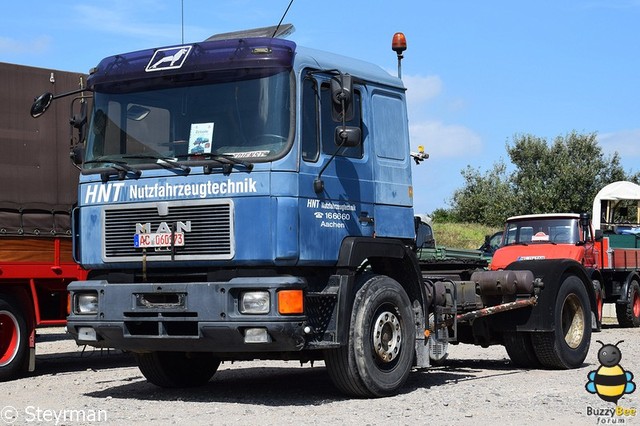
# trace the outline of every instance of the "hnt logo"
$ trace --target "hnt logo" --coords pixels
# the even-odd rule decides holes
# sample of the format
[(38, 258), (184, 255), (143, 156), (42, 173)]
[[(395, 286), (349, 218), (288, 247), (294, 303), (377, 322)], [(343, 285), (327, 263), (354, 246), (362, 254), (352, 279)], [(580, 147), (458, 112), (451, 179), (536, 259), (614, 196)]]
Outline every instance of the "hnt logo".
[(616, 404), (623, 395), (633, 393), (636, 387), (633, 381), (633, 374), (623, 369), (619, 364), (622, 358), (621, 352), (618, 346), (622, 341), (615, 344), (605, 344), (600, 341), (596, 341), (602, 345), (598, 353), (598, 359), (601, 365), (598, 369), (588, 373), (588, 381), (585, 386), (587, 391), (593, 394), (597, 394), (602, 400)]

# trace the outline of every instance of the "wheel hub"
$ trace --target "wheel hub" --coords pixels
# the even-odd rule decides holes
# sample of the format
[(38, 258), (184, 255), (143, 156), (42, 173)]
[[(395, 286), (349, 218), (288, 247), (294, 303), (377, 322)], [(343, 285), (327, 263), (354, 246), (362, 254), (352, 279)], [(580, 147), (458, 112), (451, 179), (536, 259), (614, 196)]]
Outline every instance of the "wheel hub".
[(634, 294), (633, 303), (633, 313), (636, 318), (640, 316), (640, 297), (637, 292)]
[(565, 300), (562, 309), (561, 322), (562, 320), (562, 329), (566, 343), (570, 348), (575, 349), (579, 346), (583, 339), (585, 328), (585, 316), (579, 298), (574, 294), (570, 294)]
[(401, 331), (401, 325), (396, 315), (390, 312), (386, 311), (380, 314), (375, 321), (373, 332), (374, 351), (378, 358), (385, 362), (392, 362), (399, 354), (402, 342)]

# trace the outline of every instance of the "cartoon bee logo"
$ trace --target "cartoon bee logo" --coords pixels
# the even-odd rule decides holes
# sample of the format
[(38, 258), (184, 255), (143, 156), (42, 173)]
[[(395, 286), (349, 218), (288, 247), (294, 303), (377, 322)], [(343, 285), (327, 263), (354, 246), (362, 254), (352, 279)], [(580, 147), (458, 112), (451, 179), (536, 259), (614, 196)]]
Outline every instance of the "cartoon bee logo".
[(622, 358), (621, 352), (618, 346), (623, 340), (613, 345), (598, 341), (602, 346), (598, 353), (598, 359), (601, 365), (598, 369), (588, 373), (588, 381), (585, 387), (589, 393), (596, 394), (604, 401), (615, 403), (625, 394), (629, 394), (635, 391), (636, 386), (632, 380), (633, 374), (624, 370), (619, 364)]

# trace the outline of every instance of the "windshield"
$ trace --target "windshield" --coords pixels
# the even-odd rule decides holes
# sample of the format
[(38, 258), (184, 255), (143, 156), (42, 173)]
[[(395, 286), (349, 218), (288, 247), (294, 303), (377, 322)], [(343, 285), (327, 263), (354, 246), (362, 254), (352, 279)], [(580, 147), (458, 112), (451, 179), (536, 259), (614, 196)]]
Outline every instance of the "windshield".
[(194, 85), (193, 81), (180, 85), (174, 82), (168, 87), (149, 89), (123, 93), (107, 93), (96, 91), (92, 116), (87, 142), (87, 152), (84, 168), (89, 169), (110, 166), (109, 162), (136, 164), (157, 164), (157, 158), (174, 158), (181, 161), (202, 160), (220, 155), (224, 155), (256, 162), (273, 160), (285, 154), (292, 139), (292, 104), (290, 71), (282, 71), (268, 76), (248, 76), (240, 80), (213, 82), (209, 81)]
[(559, 218), (555, 219), (529, 219), (516, 221), (507, 223), (506, 230), (505, 245), (511, 244), (562, 243), (574, 244), (578, 242), (580, 237), (577, 218)]

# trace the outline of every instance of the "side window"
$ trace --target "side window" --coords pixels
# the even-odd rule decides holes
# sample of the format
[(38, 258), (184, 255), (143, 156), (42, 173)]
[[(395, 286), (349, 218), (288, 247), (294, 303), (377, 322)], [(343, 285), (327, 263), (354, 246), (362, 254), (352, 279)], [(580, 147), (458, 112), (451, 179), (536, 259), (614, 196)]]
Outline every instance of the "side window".
[(313, 162), (317, 161), (319, 154), (318, 121), (318, 101), (317, 84), (313, 79), (308, 78), (303, 81), (302, 98), (302, 118), (301, 141), (302, 158), (306, 161)]
[[(321, 92), (320, 96), (321, 104), (321, 123), (322, 145), (322, 151), (326, 154), (331, 155), (335, 153), (338, 146), (335, 137), (335, 129), (342, 124), (332, 120), (332, 103), (330, 87), (328, 83), (321, 84)], [(352, 120), (346, 122), (346, 126), (362, 127), (361, 122), (361, 96), (359, 91), (354, 90), (353, 102), (354, 116)], [(354, 158), (362, 158), (363, 154), (362, 143), (355, 147), (343, 147), (336, 155)]]

